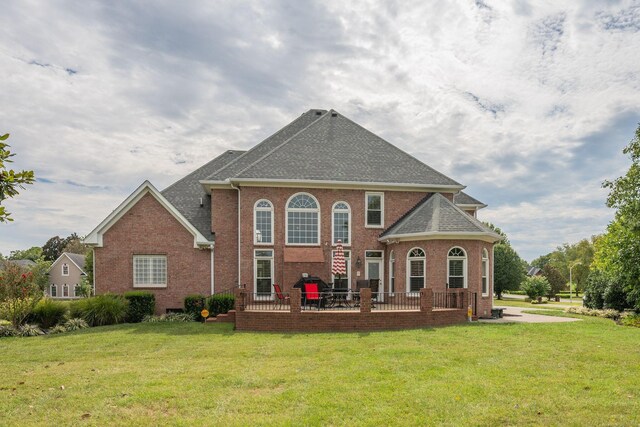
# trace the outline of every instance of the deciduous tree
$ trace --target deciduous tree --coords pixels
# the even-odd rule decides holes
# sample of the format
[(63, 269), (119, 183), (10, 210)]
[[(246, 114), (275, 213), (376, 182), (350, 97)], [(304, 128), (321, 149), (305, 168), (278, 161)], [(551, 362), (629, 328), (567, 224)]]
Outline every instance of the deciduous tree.
[(9, 213), (2, 204), (5, 199), (16, 197), (19, 193), (18, 189), (25, 189), (24, 185), (31, 184), (35, 181), (34, 172), (29, 170), (15, 171), (12, 169), (8, 169), (8, 164), (12, 162), (11, 158), (15, 155), (9, 151), (9, 145), (5, 142), (8, 138), (10, 134), (5, 134), (0, 137), (0, 222), (13, 221)]

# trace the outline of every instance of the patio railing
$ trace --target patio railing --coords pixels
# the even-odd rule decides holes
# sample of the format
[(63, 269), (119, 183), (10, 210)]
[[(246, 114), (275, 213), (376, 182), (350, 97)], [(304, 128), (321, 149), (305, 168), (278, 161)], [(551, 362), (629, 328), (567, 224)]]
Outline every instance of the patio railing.
[(443, 292), (433, 292), (433, 309), (441, 309), (450, 308), (461, 309), (465, 308), (464, 293), (460, 291), (455, 291), (453, 292), (447, 291)]
[(408, 311), (413, 310), (420, 311), (420, 295), (415, 292), (396, 292), (392, 293), (384, 292), (379, 292), (373, 296), (371, 311)]
[(289, 294), (282, 292), (282, 299), (279, 299), (274, 293), (274, 295), (266, 293), (246, 293), (244, 304), (245, 310), (268, 311), (290, 311)]

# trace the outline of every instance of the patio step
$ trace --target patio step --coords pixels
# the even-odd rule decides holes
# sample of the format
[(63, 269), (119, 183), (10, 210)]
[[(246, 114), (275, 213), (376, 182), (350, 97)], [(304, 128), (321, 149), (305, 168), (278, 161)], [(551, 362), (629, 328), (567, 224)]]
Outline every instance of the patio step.
[(231, 309), (228, 313), (224, 314), (219, 314), (218, 316), (214, 317), (207, 318), (206, 322), (209, 323), (214, 323), (212, 322), (221, 323), (235, 323), (235, 315), (236, 311)]

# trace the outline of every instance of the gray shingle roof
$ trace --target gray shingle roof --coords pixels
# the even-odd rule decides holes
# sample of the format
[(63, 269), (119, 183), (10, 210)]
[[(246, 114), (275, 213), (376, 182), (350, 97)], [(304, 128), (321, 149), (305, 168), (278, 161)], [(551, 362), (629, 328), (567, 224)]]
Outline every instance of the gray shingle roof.
[(459, 205), (476, 205), (486, 207), (486, 204), (483, 203), (474, 198), (462, 191), (461, 190), (458, 194), (454, 195), (454, 204)]
[(85, 261), (85, 255), (73, 253), (65, 253), (84, 273)]
[(380, 237), (389, 237), (398, 235), (417, 234), (481, 233), (486, 233), (493, 236), (498, 237), (497, 235), (487, 228), (479, 221), (464, 212), (456, 206), (440, 193), (434, 193), (424, 199), (380, 235)]
[(371, 183), (413, 184), (429, 186), (461, 186), (458, 182), (454, 181), (333, 110), (310, 110), (298, 119), (258, 145), (217, 173), (209, 176), (209, 180), (223, 180), (228, 178), (245, 179), (297, 180), (341, 181)]
[[(246, 152), (234, 150), (232, 151), (227, 151), (165, 189), (160, 193), (206, 238), (211, 238), (211, 208), (210, 195), (204, 190), (199, 181), (205, 178), (219, 170), (235, 160)], [(200, 199), (203, 198), (203, 206), (200, 208)]]

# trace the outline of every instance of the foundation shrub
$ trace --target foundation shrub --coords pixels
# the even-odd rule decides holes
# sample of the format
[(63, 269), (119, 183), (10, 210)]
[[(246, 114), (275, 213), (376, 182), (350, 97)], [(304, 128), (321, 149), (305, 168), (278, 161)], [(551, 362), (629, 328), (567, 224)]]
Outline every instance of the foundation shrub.
[(193, 294), (185, 297), (184, 302), (184, 312), (193, 315), (195, 320), (201, 317), (200, 313), (206, 306), (206, 297), (203, 295), (197, 294)]
[(111, 294), (102, 294), (94, 297), (73, 301), (70, 306), (70, 316), (76, 318), (80, 318), (84, 320), (91, 326), (99, 326), (115, 324), (124, 322), (127, 316), (128, 302), (123, 296)]
[(153, 293), (146, 291), (129, 291), (124, 294), (124, 298), (128, 301), (128, 308), (126, 318), (128, 322), (135, 323), (141, 322), (146, 315), (153, 315), (155, 309), (155, 296)]
[(214, 317), (220, 314), (224, 314), (234, 309), (235, 302), (235, 298), (233, 294), (217, 294), (210, 296), (207, 300), (207, 305), (210, 316)]
[(60, 301), (56, 301), (50, 298), (43, 298), (36, 306), (30, 316), (33, 322), (35, 322), (43, 328), (48, 329), (62, 322), (69, 311), (67, 303)]

